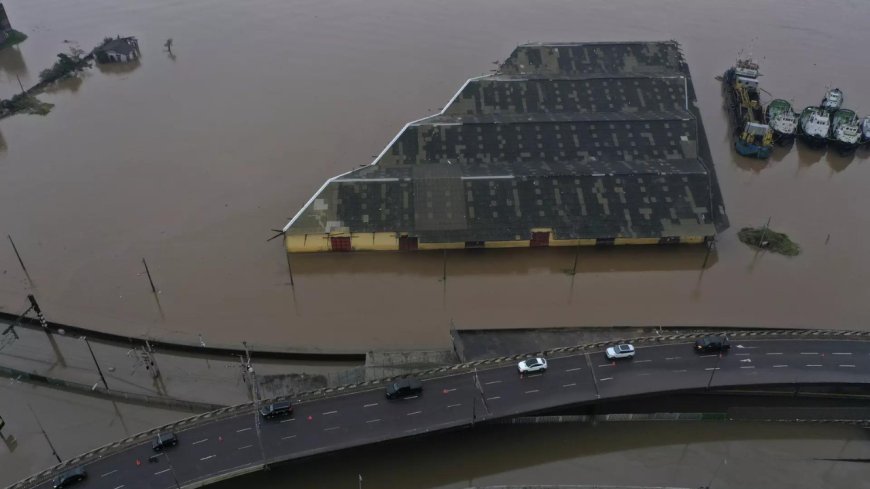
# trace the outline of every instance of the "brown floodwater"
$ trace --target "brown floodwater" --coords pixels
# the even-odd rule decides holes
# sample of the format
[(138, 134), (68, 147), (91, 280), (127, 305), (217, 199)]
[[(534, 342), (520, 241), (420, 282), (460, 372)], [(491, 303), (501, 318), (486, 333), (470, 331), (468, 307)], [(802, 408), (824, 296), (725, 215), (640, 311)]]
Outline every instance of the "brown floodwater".
[[(225, 343), (239, 342), (356, 350), (385, 347), (429, 348), (447, 345), (450, 327), (490, 327), (663, 324), (869, 328), (870, 250), (870, 164), (866, 150), (848, 159), (798, 147), (779, 151), (766, 163), (737, 158), (732, 149), (717, 76), (741, 53), (751, 53), (762, 64), (763, 88), (802, 107), (819, 102), (827, 85), (844, 89), (847, 106), (863, 114), (870, 112), (866, 67), (870, 2), (841, 0), (817, 4), (793, 0), (706, 2), (683, 0), (400, 1), (156, 0), (121, 2), (107, 0), (19, 0), (5, 3), (13, 25), (31, 37), (19, 47), (0, 53), (0, 97), (17, 91), (16, 75), (28, 86), (73, 41), (87, 50), (107, 35), (137, 35), (143, 56), (138, 66), (97, 68), (40, 96), (56, 106), (47, 117), (21, 115), (0, 121), (0, 231), (13, 237), (34, 282), (32, 290), (4, 235), (0, 248), (0, 308), (16, 313), (25, 309), (27, 292), (34, 291), (50, 319), (113, 331)], [(491, 251), (438, 253), (292, 256), (295, 287), (291, 287), (280, 239), (267, 241), (328, 177), (369, 162), (407, 121), (439, 110), (468, 77), (484, 74), (521, 42), (539, 41), (663, 40), (680, 40), (690, 65), (732, 227), (720, 236), (718, 250), (702, 274), (704, 251), (698, 248), (583, 250), (577, 257), (577, 275), (570, 275), (576, 256), (572, 250)], [(764, 224), (771, 217), (772, 227), (790, 234), (805, 250), (797, 259), (754, 252), (735, 239), (739, 227)], [(143, 271), (144, 256), (160, 291), (159, 309)], [(172, 57), (161, 46), (170, 36), (174, 41)]]

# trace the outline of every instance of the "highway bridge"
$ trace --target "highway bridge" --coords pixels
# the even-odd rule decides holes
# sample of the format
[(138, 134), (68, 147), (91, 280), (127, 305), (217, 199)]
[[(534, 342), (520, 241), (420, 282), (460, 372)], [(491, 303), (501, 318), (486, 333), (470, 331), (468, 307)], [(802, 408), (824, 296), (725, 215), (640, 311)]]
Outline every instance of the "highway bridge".
[(604, 355), (605, 343), (548, 351), (549, 369), (544, 374), (518, 375), (514, 357), (468, 364), (420, 375), (424, 388), (421, 395), (393, 401), (385, 400), (383, 384), (330, 392), (322, 396), (294, 398), (294, 415), (272, 421), (258, 419), (250, 405), (208, 416), (174, 429), (180, 444), (159, 456), (157, 462), (151, 462), (150, 435), (145, 434), (126, 443), (106, 447), (14, 485), (11, 489), (51, 487), (50, 479), (62, 469), (83, 465), (89, 476), (79, 487), (109, 489), (196, 487), (257, 470), (276, 463), (342, 449), (462, 427), (470, 427), (485, 421), (626, 397), (711, 388), (775, 385), (829, 384), (836, 385), (867, 385), (870, 381), (870, 333), (789, 332), (765, 336), (748, 333), (731, 334), (732, 350), (722, 354), (697, 354), (693, 349), (693, 335), (634, 340), (637, 351), (635, 358), (610, 362)]

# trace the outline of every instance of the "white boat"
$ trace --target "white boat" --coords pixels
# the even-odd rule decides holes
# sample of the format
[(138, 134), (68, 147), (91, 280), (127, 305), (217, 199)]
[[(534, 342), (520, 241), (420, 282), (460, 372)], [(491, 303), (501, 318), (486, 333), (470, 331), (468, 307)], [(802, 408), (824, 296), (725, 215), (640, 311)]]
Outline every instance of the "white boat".
[(844, 95), (842, 91), (838, 88), (834, 88), (827, 91), (820, 106), (823, 109), (831, 113), (837, 110), (839, 110), (843, 103)]
[(830, 129), (831, 117), (829, 113), (818, 107), (811, 106), (804, 109), (800, 115), (798, 127), (798, 134), (801, 139), (811, 146), (823, 146), (826, 144)]
[(870, 143), (870, 116), (863, 118), (862, 125), (862, 143), (866, 144)]
[(854, 111), (846, 109), (840, 109), (833, 114), (832, 119), (829, 138), (841, 153), (846, 153), (856, 149), (861, 142), (862, 132), (861, 123)]

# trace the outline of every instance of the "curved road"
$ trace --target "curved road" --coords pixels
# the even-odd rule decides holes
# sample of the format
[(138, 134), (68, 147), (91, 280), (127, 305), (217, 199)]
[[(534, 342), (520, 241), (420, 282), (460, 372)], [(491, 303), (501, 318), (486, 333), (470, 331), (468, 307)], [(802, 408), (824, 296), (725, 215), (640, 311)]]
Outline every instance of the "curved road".
[[(383, 388), (352, 392), (346, 395), (296, 403), (292, 417), (259, 423), (260, 438), (253, 413), (213, 421), (178, 433), (179, 445), (160, 456), (156, 463), (148, 462), (151, 444), (140, 444), (87, 464), (88, 479), (76, 487), (108, 489), (154, 488), (195, 487), (216, 477), (257, 470), (264, 464), (450, 428), (465, 426), (489, 419), (511, 416), (603, 399), (689, 389), (772, 384), (811, 383), (861, 384), (870, 382), (870, 341), (810, 339), (772, 339), (764, 340), (733, 341), (729, 354), (695, 354), (690, 343), (638, 347), (635, 359), (609, 362), (602, 352), (584, 353), (550, 359), (547, 373), (519, 376), (514, 364), (423, 380), (424, 390), (421, 396), (393, 401), (385, 400)], [(48, 481), (34, 487), (52, 487)]]

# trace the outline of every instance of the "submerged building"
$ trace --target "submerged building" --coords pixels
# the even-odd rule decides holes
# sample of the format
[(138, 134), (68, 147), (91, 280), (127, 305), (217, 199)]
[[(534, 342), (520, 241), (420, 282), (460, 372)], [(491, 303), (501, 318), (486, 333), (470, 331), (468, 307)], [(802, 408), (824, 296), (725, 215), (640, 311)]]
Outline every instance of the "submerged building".
[(283, 229), (288, 252), (304, 252), (685, 243), (703, 243), (728, 225), (687, 65), (676, 42), (531, 44), (519, 46), (494, 74), (468, 80), (439, 114), (408, 123), (371, 165), (329, 179)]

